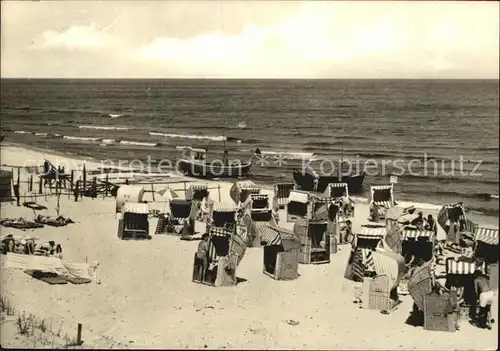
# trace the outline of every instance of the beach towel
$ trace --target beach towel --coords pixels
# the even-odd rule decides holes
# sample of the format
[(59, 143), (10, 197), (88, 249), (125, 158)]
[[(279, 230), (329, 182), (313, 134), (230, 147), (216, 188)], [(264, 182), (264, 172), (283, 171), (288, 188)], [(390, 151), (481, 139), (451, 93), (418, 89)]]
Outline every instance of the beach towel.
[(48, 272), (44, 272), (36, 270), (25, 270), (24, 272), (29, 275), (33, 278), (49, 284), (52, 285), (67, 284), (68, 282), (67, 280), (61, 277), (56, 273)]
[(35, 202), (29, 201), (31, 202), (25, 202), (24, 201), (23, 206), (26, 207), (36, 210), (43, 210), (47, 209), (47, 207), (42, 205), (38, 204)]
[(25, 229), (31, 229), (42, 228), (43, 224), (32, 221), (27, 220), (21, 217), (22, 218), (16, 219), (4, 219), (0, 220), (0, 224), (5, 227), (24, 230)]

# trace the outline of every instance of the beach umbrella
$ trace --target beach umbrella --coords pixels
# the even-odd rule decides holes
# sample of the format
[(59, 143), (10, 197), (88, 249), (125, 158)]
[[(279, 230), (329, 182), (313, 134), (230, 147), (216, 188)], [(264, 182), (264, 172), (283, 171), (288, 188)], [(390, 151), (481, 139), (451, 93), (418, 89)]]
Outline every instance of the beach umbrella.
[(166, 199), (174, 199), (179, 197), (177, 193), (170, 188), (168, 186), (167, 188), (163, 188), (155, 192), (160, 195)]

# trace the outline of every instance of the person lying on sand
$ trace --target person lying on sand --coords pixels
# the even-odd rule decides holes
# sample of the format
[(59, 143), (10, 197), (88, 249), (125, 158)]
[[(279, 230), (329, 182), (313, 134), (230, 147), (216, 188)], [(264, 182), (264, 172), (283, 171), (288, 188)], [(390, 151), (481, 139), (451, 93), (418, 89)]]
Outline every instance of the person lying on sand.
[(56, 246), (54, 241), (47, 241), (49, 242), (45, 242), (37, 243), (35, 245), (35, 253), (41, 254), (46, 256), (55, 254)]

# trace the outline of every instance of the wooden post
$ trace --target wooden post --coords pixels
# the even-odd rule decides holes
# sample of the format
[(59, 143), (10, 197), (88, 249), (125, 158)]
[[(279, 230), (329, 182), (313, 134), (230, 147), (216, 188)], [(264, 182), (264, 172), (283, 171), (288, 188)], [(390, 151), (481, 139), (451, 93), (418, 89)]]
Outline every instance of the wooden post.
[(77, 180), (75, 186), (73, 190), (74, 192), (74, 199), (76, 203), (78, 200), (79, 192), (79, 188), (80, 180)]
[(70, 181), (70, 190), (73, 191), (74, 181), (74, 170), (71, 170)]
[(43, 194), (42, 178), (42, 176), (39, 176), (39, 194)]
[(84, 162), (83, 167), (83, 183), (82, 190), (85, 191), (86, 189), (87, 184), (86, 183), (87, 178), (86, 173), (86, 167)]
[(98, 198), (97, 197), (97, 177), (93, 177), (95, 178), (92, 178), (92, 199)]
[(56, 190), (56, 196), (57, 200), (56, 209), (57, 215), (59, 218), (60, 212), (60, 204), (61, 186), (61, 181), (58, 175), (56, 175), (56, 182), (55, 186)]
[(218, 194), (219, 202), (221, 202), (221, 188), (219, 183), (218, 185)]
[(28, 189), (29, 192), (33, 191), (33, 174), (31, 174), (29, 178), (29, 182)]
[(17, 170), (17, 185), (19, 188), (20, 184), (20, 167), (18, 167)]
[(107, 172), (106, 176), (105, 191), (105, 197), (109, 196), (108, 195), (108, 189), (109, 175)]
[(80, 323), (78, 323), (77, 330), (77, 345), (82, 345), (83, 341), (82, 340), (82, 324)]
[(155, 200), (155, 195), (154, 186), (152, 182), (151, 184), (152, 196), (154, 202)]

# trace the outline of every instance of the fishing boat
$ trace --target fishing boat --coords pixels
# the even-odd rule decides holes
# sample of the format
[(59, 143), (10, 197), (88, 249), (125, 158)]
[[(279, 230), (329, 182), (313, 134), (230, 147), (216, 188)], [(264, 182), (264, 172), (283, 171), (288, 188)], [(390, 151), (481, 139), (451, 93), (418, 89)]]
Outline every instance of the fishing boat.
[[(339, 168), (338, 175), (327, 175), (323, 176), (318, 174), (310, 165), (300, 170), (294, 170), (293, 173), (294, 182), (299, 190), (309, 191), (324, 192), (326, 189), (329, 183), (347, 183), (349, 192), (351, 194), (359, 194), (361, 193), (364, 180), (366, 174), (364, 172), (355, 174), (347, 175), (342, 174), (342, 170)], [(343, 165), (343, 147), (342, 149), (340, 165)]]
[(237, 178), (242, 177), (248, 174), (251, 168), (252, 162), (252, 157), (248, 162), (243, 162), (239, 160), (235, 160), (229, 161), (227, 150), (225, 147), (223, 160), (214, 159), (210, 162), (206, 160), (207, 153), (205, 149), (202, 149), (187, 147), (182, 148), (182, 154), (177, 163), (178, 170), (184, 174), (190, 176), (202, 178)]

